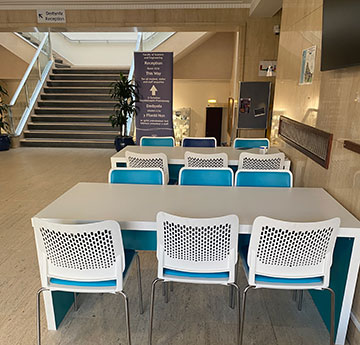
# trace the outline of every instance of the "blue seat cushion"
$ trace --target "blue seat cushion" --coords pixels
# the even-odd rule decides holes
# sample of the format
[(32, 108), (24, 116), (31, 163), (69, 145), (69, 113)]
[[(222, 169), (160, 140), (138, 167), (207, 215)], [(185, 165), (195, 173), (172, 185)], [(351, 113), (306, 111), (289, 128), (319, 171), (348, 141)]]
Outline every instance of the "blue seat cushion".
[(164, 268), (164, 272), (163, 270), (164, 275), (193, 278), (228, 278), (230, 273), (226, 272), (206, 273), (198, 273), (190, 272), (175, 270)]
[[(255, 282), (258, 283), (266, 283), (291, 284), (307, 284), (322, 283), (323, 281), (323, 277), (301, 278), (279, 278), (268, 276), (259, 275), (255, 275)], [(249, 267), (247, 262), (247, 258), (249, 247), (249, 245), (244, 246), (240, 247), (239, 253), (242, 260), (243, 265), (247, 274), (248, 274), (249, 270)]]
[[(93, 287), (115, 287), (116, 285), (116, 280), (96, 281), (95, 282), (79, 281), (66, 280), (55, 278), (50, 278), (50, 283), (53, 284), (71, 286)], [(123, 274), (124, 278), (125, 277), (132, 262), (134, 258), (136, 252), (133, 250), (125, 250), (125, 268)]]

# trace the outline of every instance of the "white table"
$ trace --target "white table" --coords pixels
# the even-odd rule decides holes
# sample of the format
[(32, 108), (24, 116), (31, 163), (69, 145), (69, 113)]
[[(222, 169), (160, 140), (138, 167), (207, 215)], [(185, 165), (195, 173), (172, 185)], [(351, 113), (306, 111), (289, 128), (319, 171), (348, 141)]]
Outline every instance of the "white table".
[[(172, 168), (176, 171), (176, 166), (184, 166), (184, 156), (186, 151), (205, 154), (226, 153), (228, 156), (229, 162), (229, 166), (238, 167), (239, 157), (241, 152), (260, 153), (258, 148), (243, 150), (236, 149), (232, 147), (198, 148), (200, 147), (184, 147), (180, 146), (172, 147), (163, 147), (141, 146), (128, 146), (115, 154), (111, 158), (111, 164), (112, 168), (116, 168), (118, 166), (123, 166), (126, 164), (125, 153), (126, 151), (145, 154), (157, 153), (162, 152), (167, 156), (169, 165), (170, 175), (175, 175), (171, 172)], [(269, 154), (281, 152), (276, 148), (270, 148), (268, 151)], [(288, 170), (290, 166), (290, 161), (286, 159), (285, 166)]]
[[(319, 188), (257, 188), (180, 186), (122, 185), (99, 183), (79, 183), (38, 213), (35, 217), (68, 222), (79, 221), (96, 221), (113, 219), (119, 222), (123, 231), (124, 247), (142, 250), (154, 250), (156, 246), (156, 213), (161, 210), (181, 216), (196, 217), (211, 217), (232, 214), (238, 215), (240, 222), (239, 234), (250, 234), (254, 219), (260, 215), (292, 221), (318, 221), (340, 216), (341, 226), (337, 241), (337, 248), (334, 253), (333, 272), (343, 272), (348, 266), (348, 272), (344, 275), (332, 276), (332, 287), (338, 292), (336, 298), (340, 311), (336, 344), (344, 344), (358, 272), (360, 259), (360, 222), (324, 190)], [(55, 329), (61, 321), (59, 317), (55, 320), (57, 312), (55, 305), (59, 305), (63, 296), (46, 293), (44, 295), (49, 329)], [(329, 297), (321, 291), (321, 297), (312, 295), (321, 312), (321, 300)], [(72, 302), (68, 294), (64, 304), (68, 309)]]

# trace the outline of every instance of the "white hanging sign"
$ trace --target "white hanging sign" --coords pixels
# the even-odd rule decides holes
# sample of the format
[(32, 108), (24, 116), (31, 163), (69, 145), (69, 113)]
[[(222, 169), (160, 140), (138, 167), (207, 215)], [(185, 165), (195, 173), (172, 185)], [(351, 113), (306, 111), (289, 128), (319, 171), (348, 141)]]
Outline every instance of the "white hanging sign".
[(37, 10), (37, 22), (40, 23), (66, 23), (66, 19), (65, 10)]

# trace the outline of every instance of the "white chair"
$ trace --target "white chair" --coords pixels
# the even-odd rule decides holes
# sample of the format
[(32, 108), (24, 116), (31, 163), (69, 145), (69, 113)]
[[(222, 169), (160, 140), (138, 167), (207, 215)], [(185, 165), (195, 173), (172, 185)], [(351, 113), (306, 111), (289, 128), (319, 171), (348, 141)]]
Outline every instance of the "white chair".
[(240, 344), (242, 344), (246, 299), (247, 292), (251, 289), (265, 288), (274, 289), (303, 290), (313, 289), (331, 291), (331, 312), (330, 345), (334, 344), (335, 295), (333, 290), (329, 288), (330, 270), (332, 263), (333, 252), (336, 238), (340, 224), (340, 218), (311, 223), (300, 223), (286, 222), (261, 216), (256, 218), (253, 224), (249, 246), (240, 247), (240, 253), (244, 270), (249, 284), (243, 292), (241, 311)]
[(127, 295), (123, 292), (123, 287), (128, 275), (129, 269), (135, 258), (137, 262), (140, 313), (143, 313), (143, 308), (139, 257), (134, 250), (124, 250), (123, 245), (120, 226), (116, 221), (105, 221), (87, 224), (67, 224), (53, 223), (40, 219), (34, 218), (33, 222), (41, 279), (41, 288), (37, 293), (37, 333), (38, 345), (41, 345), (40, 304), (40, 296), (43, 291), (62, 291), (74, 293), (74, 306), (76, 311), (77, 307), (76, 293), (109, 293), (121, 295), (124, 299), (125, 305), (128, 344), (131, 344), (129, 309)]
[(233, 287), (237, 289), (239, 302), (239, 289), (235, 281), (235, 270), (238, 254), (238, 233), (239, 221), (237, 216), (233, 215), (215, 218), (203, 219), (197, 219), (180, 217), (168, 214), (160, 211), (157, 216), (157, 248), (158, 270), (157, 278), (152, 282), (149, 330), (149, 345), (152, 343), (152, 333), (155, 289), (157, 282), (174, 282), (204, 284), (218, 284)]
[(163, 153), (145, 154), (141, 154), (127, 151), (125, 152), (126, 164), (128, 168), (161, 168), (164, 173), (164, 184), (168, 184), (169, 180), (169, 173), (167, 156)]
[(284, 153), (268, 154), (256, 154), (245, 152), (241, 152), (239, 159), (239, 164), (238, 169), (265, 170), (270, 170), (283, 169), (284, 165), (285, 157)]
[(185, 167), (188, 168), (228, 168), (228, 157), (226, 153), (208, 154), (203, 154), (186, 151), (184, 156), (185, 158)]

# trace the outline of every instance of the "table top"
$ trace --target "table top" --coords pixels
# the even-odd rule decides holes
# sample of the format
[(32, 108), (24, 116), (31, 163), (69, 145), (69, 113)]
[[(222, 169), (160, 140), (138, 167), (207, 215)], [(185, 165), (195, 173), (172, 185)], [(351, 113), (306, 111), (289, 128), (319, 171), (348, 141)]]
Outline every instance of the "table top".
[(191, 186), (164, 185), (160, 186), (150, 185), (130, 185), (99, 183), (79, 183), (65, 193), (37, 214), (35, 217), (67, 222), (78, 221), (98, 221), (111, 219), (119, 222), (122, 229), (129, 230), (156, 230), (156, 215), (158, 211), (163, 211), (180, 216), (207, 218), (232, 214), (238, 215), (240, 223), (239, 233), (251, 233), (251, 227), (254, 220), (257, 216), (261, 215), (284, 220), (299, 222), (309, 222), (318, 221), (335, 217), (341, 217), (341, 227), (339, 236), (346, 237), (360, 237), (360, 222), (329, 194), (321, 188), (258, 188)]
[[(123, 149), (112, 156), (111, 159), (112, 167), (116, 167), (116, 162), (126, 163), (125, 154), (126, 151), (145, 154), (149, 154), (162, 152), (167, 156), (169, 164), (184, 164), (184, 156), (186, 151), (197, 153), (208, 154), (227, 153), (229, 161), (229, 165), (238, 165), (240, 153), (242, 152), (259, 153), (259, 149), (257, 148), (242, 150), (236, 149), (232, 147), (218, 147), (212, 148), (190, 147), (174, 146), (176, 147), (165, 147), (143, 146), (128, 146)], [(269, 154), (277, 153), (281, 152), (276, 148), (270, 148), (268, 151)]]

